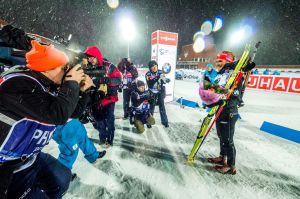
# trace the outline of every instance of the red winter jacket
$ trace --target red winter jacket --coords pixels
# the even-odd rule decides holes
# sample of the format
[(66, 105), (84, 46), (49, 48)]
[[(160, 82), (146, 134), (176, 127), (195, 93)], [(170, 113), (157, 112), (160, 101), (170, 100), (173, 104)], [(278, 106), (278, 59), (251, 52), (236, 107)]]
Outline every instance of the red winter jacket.
[(95, 46), (91, 46), (87, 48), (84, 53), (86, 54), (97, 58), (100, 66), (104, 65), (103, 64), (103, 57), (101, 51)]
[(90, 46), (92, 47), (88, 47), (85, 51), (85, 54), (95, 57), (98, 59), (99, 63), (100, 66), (104, 66), (106, 71), (106, 77), (110, 78), (110, 83), (108, 83), (108, 92), (106, 96), (102, 100), (102, 106), (104, 106), (108, 104), (113, 103), (118, 101), (118, 90), (119, 86), (122, 82), (122, 77), (121, 73), (117, 68), (117, 67), (112, 64), (112, 63), (108, 61), (104, 61), (103, 58), (101, 51), (95, 46)]
[(103, 61), (103, 65), (105, 66), (106, 70), (106, 76), (110, 78), (110, 82), (108, 85), (108, 94), (102, 101), (102, 106), (104, 106), (108, 104), (113, 103), (118, 101), (118, 92), (119, 86), (122, 82), (122, 75), (118, 68), (110, 62), (108, 61)]

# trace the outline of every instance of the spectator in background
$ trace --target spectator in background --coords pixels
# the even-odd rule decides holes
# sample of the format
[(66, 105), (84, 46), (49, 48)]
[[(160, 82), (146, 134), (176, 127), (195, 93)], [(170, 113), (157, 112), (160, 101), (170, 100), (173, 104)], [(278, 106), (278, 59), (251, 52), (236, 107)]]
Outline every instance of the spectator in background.
[(273, 70), (275, 71), (271, 74), (274, 75), (280, 75), (280, 72), (277, 70)]
[[(218, 72), (213, 68), (213, 64), (209, 63), (208, 65), (207, 63), (206, 69), (204, 73), (204, 77), (203, 78), (208, 80), (209, 82), (213, 84), (215, 79), (218, 74)], [(205, 110), (207, 106), (206, 105), (203, 101), (202, 104), (202, 106)]]
[(253, 71), (252, 74), (254, 75), (258, 75), (259, 73), (258, 69), (254, 69), (256, 70), (251, 70)]
[(263, 71), (263, 75), (269, 75), (270, 74), (270, 70), (267, 68)]
[(207, 63), (206, 69), (204, 73), (204, 76), (208, 78), (212, 84), (214, 81), (214, 80), (218, 74), (218, 72), (214, 69), (213, 64), (209, 63), (208, 65)]
[(136, 79), (138, 76), (138, 72), (136, 68), (128, 59), (129, 58), (123, 58), (119, 64), (118, 63), (118, 68), (121, 73), (122, 73), (123, 77), (122, 87), (123, 95), (123, 105), (124, 115), (124, 119), (128, 119), (128, 118), (130, 114), (130, 109), (129, 111), (130, 104), (131, 94), (134, 89), (133, 87), (132, 89), (132, 84)]

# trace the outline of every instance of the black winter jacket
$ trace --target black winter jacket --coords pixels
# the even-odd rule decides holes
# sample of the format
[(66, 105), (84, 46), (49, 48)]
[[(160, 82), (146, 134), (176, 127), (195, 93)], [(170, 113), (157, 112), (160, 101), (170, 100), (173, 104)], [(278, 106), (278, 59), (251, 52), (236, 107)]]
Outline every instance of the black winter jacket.
[[(226, 105), (223, 110), (222, 113), (223, 114), (229, 113), (236, 114), (238, 113), (238, 105), (240, 101), (240, 98), (242, 86), (242, 81), (240, 81), (236, 88), (234, 90)], [(230, 74), (235, 68), (237, 64), (237, 62), (233, 62), (235, 63), (227, 63), (218, 73), (218, 75), (223, 75), (227, 73)], [(250, 71), (255, 67), (255, 63), (253, 62), (248, 64), (243, 68), (243, 70), (241, 71), (246, 72)]]
[(152, 92), (148, 90), (142, 93), (136, 89), (137, 90), (134, 90), (131, 94), (131, 98), (132, 106), (134, 107), (138, 107), (146, 100), (151, 100), (153, 97), (153, 93), (150, 93)]
[[(133, 86), (132, 85), (135, 80), (138, 76), (138, 72), (136, 68), (133, 64), (131, 64), (127, 66), (124, 64), (122, 67), (120, 72), (121, 72), (123, 76), (123, 88), (126, 89), (128, 88), (134, 90)], [(124, 83), (125, 79), (126, 81), (126, 83)]]
[[(59, 89), (55, 84), (41, 73), (32, 71), (28, 71), (14, 74), (23, 74), (28, 76), (19, 76), (3, 81), (4, 78), (0, 79), (0, 113), (16, 121), (26, 118), (50, 124), (59, 125), (65, 124), (68, 119), (72, 117), (76, 118), (81, 115), (89, 99), (88, 95), (83, 94), (79, 102), (79, 86), (77, 82), (73, 81), (67, 81), (62, 84)], [(2, 144), (9, 132), (11, 126), (0, 120), (0, 145)], [(38, 82), (30, 78), (31, 77), (35, 78)]]

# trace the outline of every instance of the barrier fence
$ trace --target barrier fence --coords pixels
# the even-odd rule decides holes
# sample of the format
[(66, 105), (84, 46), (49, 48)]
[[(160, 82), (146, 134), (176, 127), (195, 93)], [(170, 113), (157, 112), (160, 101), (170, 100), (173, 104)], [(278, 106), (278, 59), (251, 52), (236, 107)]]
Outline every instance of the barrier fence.
[[(263, 90), (267, 90), (279, 92), (294, 93), (300, 93), (300, 76), (284, 76), (264, 75), (251, 75), (248, 82), (247, 88)], [(200, 77), (202, 75), (200, 72), (196, 71), (192, 71), (188, 72), (185, 71), (181, 74), (183, 74), (183, 80), (196, 82)], [(144, 69), (139, 69), (139, 73), (141, 74), (145, 74), (148, 70), (149, 69)]]
[(247, 87), (248, 88), (264, 90), (277, 91), (281, 92), (294, 93), (300, 93), (300, 77), (288, 77), (280, 76), (262, 75), (251, 75), (248, 82)]

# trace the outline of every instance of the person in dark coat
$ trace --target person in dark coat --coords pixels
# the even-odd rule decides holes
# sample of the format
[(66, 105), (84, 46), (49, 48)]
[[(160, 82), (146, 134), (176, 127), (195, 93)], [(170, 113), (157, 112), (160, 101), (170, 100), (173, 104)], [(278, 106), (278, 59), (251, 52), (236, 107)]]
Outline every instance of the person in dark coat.
[(145, 76), (148, 87), (154, 95), (154, 96), (150, 103), (150, 112), (152, 116), (154, 113), (155, 107), (158, 103), (160, 113), (161, 121), (161, 122), (165, 127), (169, 127), (169, 125), (165, 107), (164, 100), (166, 96), (165, 84), (169, 82), (170, 82), (170, 80), (164, 76), (163, 71), (158, 69), (158, 66), (156, 61), (151, 61), (148, 63), (149, 69)]
[(146, 124), (147, 128), (151, 128), (155, 123), (155, 119), (153, 117), (150, 112), (150, 106), (149, 101), (153, 98), (153, 94), (149, 90), (145, 90), (145, 84), (143, 81), (139, 80), (132, 86), (136, 88), (132, 91), (131, 98), (132, 104), (131, 108), (131, 112), (133, 123), (139, 133), (143, 133), (145, 129), (144, 128), (144, 124)]
[[(220, 156), (213, 158), (207, 158), (210, 163), (216, 164), (215, 169), (221, 173), (225, 174), (226, 173), (232, 174), (236, 174), (235, 162), (236, 156), (236, 151), (233, 138), (235, 130), (235, 125), (238, 119), (238, 105), (240, 101), (242, 83), (241, 80), (234, 90), (230, 98), (228, 99), (226, 104), (219, 117), (217, 118), (216, 123), (217, 134), (220, 140)], [(225, 86), (229, 77), (235, 68), (237, 63), (234, 61), (235, 57), (232, 53), (227, 51), (223, 51), (223, 52), (217, 55), (216, 61), (216, 67), (218, 74), (214, 81), (218, 83), (219, 86)], [(247, 72), (252, 70), (255, 66), (254, 62), (248, 63), (246, 67), (244, 67), (243, 72)]]
[(97, 95), (92, 101), (98, 100), (93, 107), (93, 115), (96, 121), (93, 125), (99, 132), (100, 144), (104, 144), (108, 147), (113, 145), (114, 136), (115, 128), (115, 117), (114, 112), (115, 108), (115, 104), (118, 100), (118, 90), (121, 83), (121, 74), (117, 67), (107, 60), (103, 58), (101, 51), (95, 46), (91, 46), (84, 51), (88, 58), (88, 63), (89, 67), (96, 68), (102, 71), (102, 76), (97, 77), (93, 79), (95, 85), (98, 90)]
[(1, 75), (0, 84), (0, 126), (1, 130), (0, 141), (0, 198), (61, 198), (68, 188), (71, 177), (71, 171), (60, 163), (57, 159), (48, 154), (41, 152), (44, 146), (48, 144), (57, 125), (65, 124), (75, 111), (83, 103), (77, 103), (80, 101), (79, 96), (80, 87), (79, 83), (84, 80), (84, 74), (79, 64), (66, 73), (66, 65), (68, 62), (68, 57), (62, 52), (56, 49), (52, 45), (48, 46), (42, 45), (35, 41), (31, 41), (30, 51), (26, 53), (26, 57), (27, 67), (12, 68)]
[(118, 68), (119, 70), (122, 74), (123, 80), (122, 85), (123, 99), (123, 103), (124, 119), (128, 119), (129, 115), (130, 115), (130, 111), (129, 107), (130, 107), (131, 92), (136, 89), (132, 88), (132, 84), (136, 79), (138, 76), (138, 72), (136, 68), (133, 64), (133, 63), (128, 60), (128, 58), (123, 58), (119, 64), (118, 63)]

